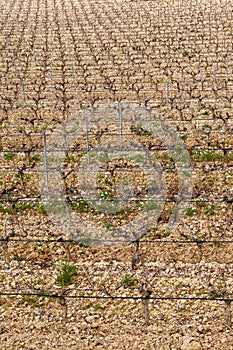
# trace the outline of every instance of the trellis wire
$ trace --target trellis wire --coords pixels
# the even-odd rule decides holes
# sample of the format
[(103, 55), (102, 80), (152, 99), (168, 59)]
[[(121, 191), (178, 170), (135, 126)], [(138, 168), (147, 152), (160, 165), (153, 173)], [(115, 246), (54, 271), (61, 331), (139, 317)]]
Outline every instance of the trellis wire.
[[(130, 296), (91, 296), (87, 295), (77, 296), (73, 295), (57, 294), (53, 296), (43, 295), (44, 297), (59, 298), (63, 311), (63, 317), (64, 321), (67, 321), (67, 309), (66, 298), (75, 299), (84, 299), (88, 298), (105, 299), (130, 299), (143, 301), (144, 314), (145, 320), (145, 325), (148, 326), (149, 316), (148, 300), (172, 300), (170, 301), (181, 300), (220, 301), (225, 302), (227, 314), (227, 323), (231, 325), (231, 315), (230, 306), (233, 299), (229, 298), (217, 298), (213, 299), (209, 298), (187, 297), (152, 297), (146, 286), (141, 292), (142, 295), (138, 297), (132, 295)], [(233, 241), (214, 240), (212, 241), (205, 240), (189, 241), (161, 241), (160, 239), (159, 243), (186, 244), (191, 244), (224, 243), (232, 243)], [(223, 76), (228, 80), (228, 74), (232, 72), (228, 72), (228, 57), (227, 55), (225, 65), (227, 71), (222, 74), (216, 72), (216, 62), (214, 69), (214, 82), (216, 88), (217, 82), (217, 78)], [(7, 30), (11, 29), (11, 24), (8, 25), (7, 21), (10, 11), (4, 4), (4, 16), (3, 27)], [(46, 133), (44, 133), (44, 170), (46, 174), (46, 180), (48, 176), (48, 170), (46, 158), (47, 156), (46, 137)], [(139, 240), (134, 243), (134, 267), (139, 260)], [(230, 171), (230, 166), (228, 169), (224, 169), (193, 170), (208, 173), (214, 171), (222, 172), (223, 171)], [(187, 95), (187, 83), (184, 79), (183, 99), (185, 103), (188, 102)], [(15, 294), (11, 293), (0, 293), (1, 294), (7, 296), (14, 295), (18, 296), (27, 295), (36, 296), (36, 293), (27, 294), (22, 292), (21, 295), (19, 292)], [(85, 39), (87, 38), (83, 33), (82, 44), (83, 53), (88, 46), (89, 42)], [(7, 246), (7, 242), (18, 242), (19, 240), (10, 238), (8, 240), (0, 238), (1, 243), (5, 244), (3, 248)], [(178, 9), (174, 13), (179, 15), (183, 12), (182, 2), (178, 1)], [(201, 98), (203, 93), (203, 81), (202, 70), (200, 73), (200, 86)], [(54, 242), (64, 244), (64, 242), (68, 243), (72, 241), (61, 240), (43, 240), (46, 242)], [(153, 244), (158, 243), (158, 241), (140, 240), (140, 245), (146, 243)], [(165, 15), (165, 11), (157, 9), (157, 17), (163, 19), (162, 13)], [(169, 3), (169, 8), (170, 14), (174, 9), (175, 0)], [(38, 47), (38, 53), (36, 58), (36, 51), (34, 51), (34, 59), (39, 62), (40, 58), (40, 50)], [(128, 67), (130, 64), (130, 59), (129, 50), (127, 47), (126, 55)], [(22, 82), (21, 87), (23, 95), (23, 101), (26, 102), (25, 90)], [(165, 91), (166, 97), (166, 105), (168, 106), (169, 101), (168, 96), (168, 84)], [(115, 73), (114, 62), (114, 56), (111, 55), (112, 72)], [(139, 16), (140, 20), (138, 22), (135, 17), (133, 21), (135, 25), (139, 25), (142, 20), (142, 16)], [(50, 72), (51, 91), (53, 92), (53, 79), (52, 72)], [(61, 25), (65, 26), (65, 19), (62, 12), (61, 21)], [(93, 63), (93, 67), (94, 82), (96, 83), (95, 67)], [(194, 22), (196, 36), (198, 35), (197, 30), (197, 21)], [(194, 7), (192, 0), (188, 9), (190, 10)], [(215, 17), (217, 12), (217, 3), (215, 0)], [(74, 82), (74, 69), (72, 65), (72, 77)], [(156, 52), (156, 41), (155, 39), (153, 51)], [(30, 239), (20, 240), (21, 242), (30, 242)], [(206, 2), (204, 10), (207, 10), (207, 5), (212, 2)], [(121, 135), (122, 137), (122, 120), (120, 122)], [(4, 169), (0, 172), (9, 172), (9, 169)], [(220, 150), (233, 150), (230, 148), (223, 148)], [(130, 24), (128, 24), (128, 32), (130, 35)], [(6, 45), (8, 45), (9, 40), (7, 36), (6, 41)], [(53, 48), (53, 54), (59, 49)], [(3, 152), (11, 152), (15, 150), (5, 150)], [(69, 53), (70, 51), (70, 39), (68, 39), (69, 43)], [(86, 127), (88, 138), (88, 123)], [(87, 140), (87, 147), (89, 151), (89, 143)], [(209, 17), (209, 29), (210, 27), (210, 15)], [(96, 42), (90, 41), (91, 45)], [(221, 16), (223, 15), (223, 11), (221, 9)], [(227, 12), (232, 15), (231, 10)], [(140, 45), (140, 49), (142, 52), (142, 45)], [(185, 132), (181, 132), (184, 134), (189, 134)], [(33, 242), (38, 241), (42, 240), (35, 240)], [(9, 262), (9, 255), (8, 257), (8, 264)], [(95, 3), (98, 4), (99, 0)], [(188, 7), (186, 3), (184, 5)], [(69, 33), (64, 35), (70, 35)], [(210, 148), (215, 150), (215, 148)]]
[(147, 328), (150, 324), (150, 318), (149, 301), (173, 301), (171, 302), (184, 300), (189, 301), (209, 302), (214, 303), (224, 302), (225, 304), (226, 322), (227, 326), (231, 327), (232, 317), (231, 308), (232, 298), (220, 297), (211, 298), (209, 297), (186, 297), (188, 296), (180, 297), (166, 296), (162, 297), (158, 296), (150, 296), (154, 292), (150, 289), (149, 289), (142, 283), (140, 290), (141, 296), (127, 295), (114, 295), (116, 296), (108, 295), (66, 295), (69, 290), (65, 289), (61, 294), (55, 293), (51, 295), (42, 291), (38, 290), (37, 293), (27, 292), (0, 292), (0, 296), (11, 297), (23, 297), (27, 296), (32, 297), (41, 297), (53, 299), (58, 299), (62, 308), (62, 318), (63, 322), (68, 322), (68, 306), (65, 300), (84, 300), (88, 299), (101, 300), (122, 300), (120, 301), (129, 300), (133, 300), (138, 301), (139, 299), (142, 303), (142, 311), (143, 311), (145, 331), (147, 332)]

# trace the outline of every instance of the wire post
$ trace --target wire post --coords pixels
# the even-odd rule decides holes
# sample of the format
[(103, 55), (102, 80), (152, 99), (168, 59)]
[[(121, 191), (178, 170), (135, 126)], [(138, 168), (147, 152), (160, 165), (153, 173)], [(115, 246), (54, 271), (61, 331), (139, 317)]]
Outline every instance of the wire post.
[(115, 69), (114, 62), (114, 58), (112, 54), (111, 58), (112, 68), (112, 73), (115, 74)]
[(203, 87), (203, 74), (201, 70), (200, 73), (200, 95), (202, 99)]
[(85, 119), (86, 125), (86, 144), (87, 150), (88, 164), (90, 163), (89, 147), (89, 127), (88, 122), (88, 118), (87, 115)]
[(134, 269), (136, 265), (139, 261), (139, 240), (136, 240), (134, 244), (134, 248), (132, 262), (132, 269)]
[(60, 305), (62, 306), (62, 319), (65, 324), (67, 321), (67, 315), (68, 309), (66, 300), (64, 295), (61, 295), (59, 298)]
[(23, 78), (20, 78), (20, 81), (22, 92), (24, 103), (26, 99), (25, 97), (25, 93), (24, 84)]
[(228, 88), (228, 56), (226, 56), (226, 91)]
[(123, 115), (122, 110), (122, 103), (120, 100), (119, 107), (120, 123), (120, 138), (122, 142), (123, 139), (123, 117), (122, 113)]
[(8, 236), (7, 238), (1, 241), (2, 247), (4, 251), (5, 259), (6, 264), (9, 264), (10, 262), (10, 260), (8, 248), (8, 238), (9, 240)]
[(59, 242), (61, 242), (64, 248), (66, 254), (67, 260), (69, 263), (72, 259), (72, 258), (69, 247), (69, 242), (68, 242), (61, 237), (59, 238), (58, 238), (57, 242), (61, 243)]
[(169, 85), (170, 84), (166, 83), (166, 105), (168, 108), (168, 103), (169, 89)]
[(199, 253), (199, 261), (200, 263), (203, 257), (202, 244), (203, 244), (202, 241), (197, 241), (197, 245)]
[(12, 56), (14, 68), (16, 68), (15, 63), (15, 54), (13, 49), (12, 54)]
[(156, 36), (153, 40), (154, 44), (153, 46), (154, 50), (154, 53), (156, 53)]
[(68, 52), (70, 56), (70, 37), (68, 35)]
[(50, 83), (51, 91), (53, 94), (53, 75), (51, 70), (50, 72)]
[(214, 65), (214, 80), (215, 90), (216, 88), (216, 83), (217, 85), (216, 76), (216, 62)]
[(144, 325), (144, 330), (147, 334), (147, 328), (149, 325), (149, 321), (150, 317), (149, 312), (149, 300), (151, 293), (151, 292), (148, 288), (146, 283), (142, 283), (140, 290), (142, 301), (142, 306), (144, 317), (145, 324)]
[(184, 95), (183, 98), (185, 104), (186, 102), (186, 84), (185, 75), (184, 78)]
[(231, 327), (232, 323), (231, 307), (231, 302), (233, 301), (229, 300), (225, 300), (225, 304), (226, 318), (226, 322), (229, 327)]
[(75, 78), (75, 74), (74, 65), (72, 62), (72, 77), (74, 83)]
[(33, 53), (35, 64), (36, 62), (36, 50), (34, 46), (33, 48)]
[(130, 64), (129, 51), (128, 46), (126, 51), (127, 63), (129, 67)]
[(144, 94), (144, 100), (143, 104), (144, 110), (144, 119), (146, 120), (147, 113), (147, 109), (146, 104), (147, 102), (146, 101), (145, 92)]
[(92, 64), (93, 72), (94, 80), (94, 84), (96, 84), (96, 76), (95, 65), (95, 61), (93, 56), (92, 58)]
[(43, 131), (43, 137), (44, 153), (44, 167), (45, 171), (46, 187), (48, 191), (48, 174), (47, 159), (47, 144), (46, 135), (46, 131)]

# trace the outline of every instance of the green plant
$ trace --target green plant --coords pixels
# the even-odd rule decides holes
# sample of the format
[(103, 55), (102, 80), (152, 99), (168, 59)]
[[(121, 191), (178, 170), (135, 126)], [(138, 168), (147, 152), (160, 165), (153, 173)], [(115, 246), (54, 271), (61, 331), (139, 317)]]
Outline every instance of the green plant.
[(213, 150), (204, 151), (202, 150), (195, 150), (192, 154), (194, 157), (196, 161), (210, 161), (221, 160), (222, 157)]
[(190, 207), (186, 209), (186, 215), (188, 216), (192, 216), (198, 213), (197, 209), (193, 208), (190, 208)]
[(222, 246), (222, 242), (218, 240), (214, 240), (213, 244), (218, 248)]
[(16, 261), (23, 261), (24, 260), (21, 254), (21, 253), (16, 252), (14, 253), (13, 254), (13, 259)]
[(0, 204), (0, 212), (4, 213), (5, 214), (13, 214), (13, 212), (12, 208), (8, 206), (8, 207), (3, 206), (5, 205)]
[(76, 243), (77, 245), (78, 243), (79, 247), (83, 248), (87, 248), (91, 246), (91, 242), (92, 242), (91, 238), (87, 237), (85, 238), (84, 238), (80, 240)]
[(37, 251), (38, 254), (40, 254), (42, 250), (42, 243), (40, 242), (36, 243), (34, 246), (34, 250)]
[(11, 152), (7, 153), (6, 153), (3, 155), (4, 159), (8, 161), (13, 160), (16, 155), (17, 154), (15, 154)]
[(102, 163), (108, 163), (106, 162), (110, 159), (108, 159), (108, 155), (105, 153), (101, 153), (98, 158), (100, 159), (98, 160)]
[(130, 128), (132, 132), (136, 133), (139, 136), (151, 136), (152, 134), (153, 133), (149, 130), (144, 130), (146, 129), (142, 128), (142, 126), (138, 124), (139, 125), (134, 126), (130, 126), (132, 127)]
[(73, 277), (78, 275), (77, 270), (75, 266), (70, 264), (67, 262), (63, 263), (62, 263), (61, 267), (62, 273), (56, 277), (56, 283), (62, 286), (66, 286), (73, 283)]
[(225, 185), (227, 184), (227, 177), (225, 175), (222, 180), (222, 184)]
[(206, 202), (202, 201), (197, 201), (196, 204), (199, 208), (203, 208), (206, 207)]
[(231, 151), (229, 152), (228, 153), (228, 160), (231, 160), (229, 161), (233, 160), (233, 152)]
[(210, 216), (215, 214), (215, 204), (213, 203), (209, 204), (208, 204), (204, 212), (204, 214)]
[[(47, 214), (47, 213), (43, 204), (37, 203), (32, 203), (18, 202), (17, 204), (16, 202), (14, 209), (16, 213), (19, 213), (25, 211), (33, 210), (33, 209), (38, 213), (45, 214), (43, 215)], [(0, 205), (0, 212), (9, 214), (13, 214), (13, 210), (11, 206), (5, 206), (1, 204)]]
[(35, 210), (36, 212), (40, 214), (47, 215), (47, 213), (46, 209), (44, 205), (40, 203), (36, 203), (34, 204)]
[(99, 193), (100, 198), (104, 199), (108, 199), (108, 200), (112, 201), (114, 200), (113, 193), (113, 192), (111, 188), (107, 188), (103, 190)]
[(205, 124), (201, 127), (204, 129), (210, 129), (212, 127), (208, 124)]
[(136, 285), (138, 281), (138, 279), (137, 278), (133, 278), (128, 276), (125, 276), (122, 280), (122, 282), (121, 282), (124, 287), (125, 288), (129, 288)]
[(209, 295), (210, 299), (213, 299), (211, 300), (219, 298), (219, 295), (213, 292), (210, 292)]
[(4, 281), (5, 277), (4, 275), (0, 275), (0, 283), (2, 283)]
[(105, 222), (105, 226), (107, 230), (110, 230), (114, 228), (114, 225), (108, 222)]
[(187, 136), (186, 134), (180, 134), (179, 136), (179, 140), (180, 139), (184, 141), (186, 140)]
[(28, 203), (22, 202), (18, 202), (15, 206), (15, 208), (16, 212), (20, 212), (30, 210), (34, 208), (34, 203)]
[[(198, 243), (202, 243), (205, 239), (206, 238), (202, 235), (200, 235), (196, 237), (195, 241)], [(200, 246), (201, 248), (201, 245)]]
[(71, 206), (75, 211), (82, 213), (86, 213), (91, 211), (91, 209), (92, 209), (90, 205), (87, 201), (84, 200), (80, 200), (75, 203), (72, 203)]
[(185, 50), (183, 52), (183, 56), (185, 57), (189, 57), (190, 54), (189, 51)]
[(137, 163), (142, 163), (144, 159), (143, 155), (141, 154), (137, 154), (136, 156), (135, 154), (134, 161)]
[(162, 159), (170, 161), (170, 162), (174, 162), (174, 161), (173, 157), (166, 153), (162, 153), (161, 156)]
[(106, 308), (104, 306), (98, 305), (94, 305), (93, 303), (89, 303), (91, 304), (87, 304), (86, 307), (85, 305), (83, 309), (85, 310), (86, 309), (92, 308), (96, 310), (103, 310)]
[(36, 293), (38, 297), (45, 297), (43, 298), (51, 296), (53, 294), (49, 291), (43, 290), (39, 290), (41, 291), (37, 291), (37, 293)]
[(145, 203), (144, 208), (143, 207), (144, 211), (146, 211), (155, 210), (160, 208), (160, 206), (158, 202), (154, 201), (147, 201), (149, 202)]
[(38, 162), (41, 161), (41, 157), (38, 155), (34, 155), (29, 157), (29, 162), (30, 164), (34, 162)]
[(112, 182), (110, 178), (106, 176), (105, 175), (103, 181), (104, 185), (108, 186), (112, 186)]
[(22, 298), (20, 302), (21, 304), (25, 304), (32, 307), (41, 307), (42, 305), (39, 301), (39, 300), (38, 296), (29, 296), (25, 295), (23, 296), (22, 297)]
[(210, 177), (209, 176), (207, 180), (209, 184), (214, 184), (215, 180), (214, 178)]

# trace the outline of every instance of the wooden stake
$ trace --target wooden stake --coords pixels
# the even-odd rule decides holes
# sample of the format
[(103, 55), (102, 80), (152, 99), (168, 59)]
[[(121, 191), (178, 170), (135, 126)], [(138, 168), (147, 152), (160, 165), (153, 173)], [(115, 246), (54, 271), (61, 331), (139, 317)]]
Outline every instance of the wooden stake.
[(139, 261), (139, 240), (136, 240), (134, 244), (134, 249), (132, 261), (132, 269), (134, 269), (136, 265)]
[(144, 330), (147, 334), (147, 328), (149, 325), (149, 317), (150, 319), (149, 310), (149, 300), (151, 293), (151, 292), (148, 288), (146, 284), (147, 283), (142, 283), (140, 290), (142, 299), (142, 307), (144, 316), (145, 324), (145, 328)]
[(5, 261), (8, 265), (10, 262), (10, 260), (8, 248), (8, 239), (6, 239), (1, 242), (3, 250), (4, 250), (5, 257)]
[(226, 316), (226, 322), (229, 327), (231, 327), (232, 320), (231, 311), (231, 300), (225, 300), (225, 304)]
[(67, 305), (66, 300), (63, 294), (62, 296), (60, 296), (59, 300), (62, 307), (63, 312), (62, 316), (63, 322), (65, 322), (66, 324), (67, 320)]

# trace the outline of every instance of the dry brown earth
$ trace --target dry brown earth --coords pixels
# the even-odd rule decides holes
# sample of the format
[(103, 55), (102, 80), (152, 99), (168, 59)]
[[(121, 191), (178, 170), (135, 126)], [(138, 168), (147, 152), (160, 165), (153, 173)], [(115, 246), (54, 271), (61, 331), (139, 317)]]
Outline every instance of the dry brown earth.
[[(1, 249), (0, 270), (0, 345), (2, 350), (96, 349), (217, 350), (233, 350), (231, 313), (233, 296), (232, 210), (233, 166), (232, 138), (233, 124), (232, 106), (233, 102), (233, 1), (199, 0), (170, 1), (148, 0), (10, 0), (0, 4), (0, 191), (1, 195), (0, 212)], [(43, 162), (45, 140), (42, 132), (46, 131), (47, 141), (58, 125), (79, 113), (82, 109), (122, 101), (154, 109), (173, 126), (188, 149), (193, 165), (193, 196), (182, 223), (169, 234), (163, 228), (169, 218), (178, 192), (177, 174), (174, 162), (163, 148), (161, 142), (137, 125), (123, 125), (123, 133), (131, 140), (140, 142), (155, 153), (165, 174), (164, 179), (168, 185), (167, 202), (157, 223), (139, 242), (139, 260), (135, 253), (137, 246), (133, 244), (98, 246), (83, 242), (61, 242), (67, 238), (53, 223), (44, 208), (39, 184)], [(81, 199), (74, 168), (79, 166), (87, 144), (86, 134), (82, 134), (69, 151), (64, 166), (64, 174), (68, 174), (63, 185), (70, 202)], [(136, 206), (114, 215), (99, 213), (84, 202), (76, 208), (77, 215), (99, 227), (113, 228), (123, 225), (139, 214), (141, 208)], [(69, 285), (63, 287), (56, 281), (61, 272), (61, 264), (68, 260), (78, 271)], [(116, 131), (111, 124), (108, 129), (90, 130), (89, 145), (94, 147), (110, 138)], [(137, 164), (130, 179), (137, 187), (139, 202), (146, 192), (145, 181)], [(108, 178), (99, 177), (99, 193), (114, 193), (114, 177), (107, 168)], [(150, 298), (148, 304), (144, 298), (148, 291)], [(125, 168), (133, 166), (129, 161)]]

